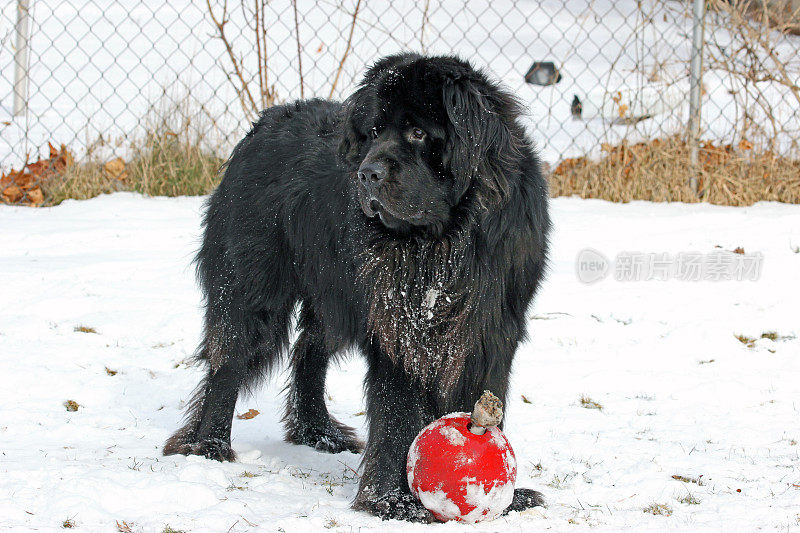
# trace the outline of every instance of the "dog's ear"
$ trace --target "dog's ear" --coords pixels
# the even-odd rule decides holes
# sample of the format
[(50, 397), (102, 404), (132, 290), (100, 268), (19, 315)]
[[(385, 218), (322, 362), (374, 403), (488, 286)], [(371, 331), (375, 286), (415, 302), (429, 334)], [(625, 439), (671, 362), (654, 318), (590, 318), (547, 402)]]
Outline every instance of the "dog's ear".
[(357, 126), (363, 123), (365, 116), (364, 102), (368, 88), (367, 86), (363, 86), (344, 101), (342, 108), (340, 122), (340, 142), (338, 148), (339, 157), (347, 166), (357, 168), (360, 164), (361, 147), (367, 139), (366, 134)]
[(462, 79), (446, 79), (443, 89), (443, 101), (450, 124), (448, 137), (443, 152), (443, 161), (455, 179), (453, 191), (455, 204), (472, 186), (478, 202), (486, 208), (503, 202), (507, 196), (509, 187), (508, 175), (516, 171), (520, 153), (519, 147), (506, 121), (512, 119), (510, 110), (518, 105), (512, 96), (492, 91), (481, 91), (473, 81)]

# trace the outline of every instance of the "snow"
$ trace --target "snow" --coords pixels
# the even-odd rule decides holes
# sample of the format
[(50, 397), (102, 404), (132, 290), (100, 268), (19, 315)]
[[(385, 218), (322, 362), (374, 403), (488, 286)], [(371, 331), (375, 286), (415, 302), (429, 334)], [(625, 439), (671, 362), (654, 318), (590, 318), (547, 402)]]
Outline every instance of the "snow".
[(467, 504), (475, 507), (474, 509), (462, 517), (463, 521), (469, 523), (477, 522), (485, 519), (490, 520), (501, 514), (512, 502), (514, 491), (514, 483), (496, 483), (487, 491), (483, 483), (479, 483), (474, 478), (470, 480), (464, 479), (466, 492), (465, 500)]
[(419, 491), (419, 498), (425, 507), (437, 516), (444, 520), (460, 516), (461, 512), (457, 504), (452, 501), (448, 495), (442, 490), (436, 490), (432, 491)]
[[(550, 506), (543, 512), (516, 513), (470, 527), (470, 531), (715, 531), (724, 526), (732, 531), (800, 530), (800, 331), (797, 320), (800, 261), (800, 207), (766, 202), (743, 208), (637, 202), (626, 204), (563, 198), (553, 200), (554, 231), (551, 271), (531, 312), (530, 339), (518, 352), (503, 430), (517, 454), (517, 486), (543, 491)], [(81, 531), (113, 531), (124, 520), (136, 532), (163, 531), (165, 525), (192, 532), (247, 531), (463, 531), (463, 524), (411, 525), (381, 520), (348, 508), (357, 488), (358, 455), (330, 455), (283, 442), (280, 424), (282, 374), (237, 406), (237, 414), (254, 407), (262, 413), (251, 420), (233, 420), (233, 445), (240, 462), (221, 464), (197, 457), (161, 457), (159, 447), (180, 422), (183, 406), (201, 373), (184, 362), (198, 344), (201, 328), (200, 298), (190, 264), (199, 240), (201, 198), (146, 198), (125, 192), (81, 202), (69, 201), (53, 209), (0, 206), (0, 531), (56, 531), (70, 517)], [(764, 255), (758, 281), (616, 281), (612, 275), (591, 285), (578, 282), (574, 262), (580, 251), (590, 247), (610, 258), (621, 252), (713, 252), (716, 245)], [(328, 388), (331, 413), (365, 435), (361, 386), (364, 364), (354, 356), (330, 373)], [(665, 504), (673, 510), (671, 517), (643, 512), (653, 504)], [(602, 410), (581, 408), (582, 394), (603, 406)], [(751, 349), (735, 339), (735, 334), (758, 338)], [(66, 399), (81, 404), (76, 413), (64, 409)], [(770, 330), (786, 338), (774, 340), (759, 337)], [(699, 504), (680, 502), (690, 494)], [(80, 325), (97, 333), (74, 331)]]
[(457, 428), (450, 426), (442, 426), (439, 430), (442, 435), (449, 441), (451, 445), (456, 446), (463, 446), (466, 442), (466, 438)]

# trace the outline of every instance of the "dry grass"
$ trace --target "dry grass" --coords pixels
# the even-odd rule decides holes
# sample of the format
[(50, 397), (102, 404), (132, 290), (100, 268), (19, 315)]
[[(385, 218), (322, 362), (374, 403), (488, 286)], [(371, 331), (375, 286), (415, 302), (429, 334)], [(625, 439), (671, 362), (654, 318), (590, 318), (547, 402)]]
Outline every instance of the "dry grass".
[(672, 515), (673, 511), (669, 505), (660, 503), (653, 503), (642, 510), (646, 513), (649, 513), (655, 515), (668, 516)]
[(185, 98), (163, 98), (152, 106), (144, 121), (144, 133), (129, 143), (127, 161), (119, 158), (109, 161), (97, 160), (89, 154), (88, 161), (70, 165), (57, 177), (42, 184), (44, 195), (44, 205), (56, 205), (67, 199), (87, 199), (106, 193), (121, 191), (131, 191), (150, 196), (204, 195), (212, 191), (220, 179), (219, 171), (224, 161), (208, 143), (215, 126), (202, 109)]
[(582, 407), (589, 409), (603, 410), (603, 406), (586, 395), (582, 395), (579, 399), (579, 402)]
[(616, 146), (603, 145), (604, 156), (597, 161), (586, 158), (565, 159), (550, 174), (551, 195), (556, 196), (578, 196), (584, 198), (598, 198), (618, 202), (626, 202), (634, 200), (695, 202), (706, 201), (713, 204), (741, 206), (760, 201), (776, 201), (788, 203), (800, 203), (800, 161), (776, 156), (768, 152), (756, 153), (750, 144), (743, 141), (737, 146), (719, 147), (706, 142), (701, 146), (699, 176), (700, 196), (695, 195), (689, 186), (690, 167), (689, 160), (689, 145), (677, 136), (638, 144), (623, 143)]
[(702, 502), (700, 500), (690, 493), (678, 499), (679, 502), (688, 505), (698, 505)]
[(45, 195), (44, 205), (57, 205), (66, 199), (86, 199), (118, 191), (134, 191), (150, 196), (204, 195), (212, 191), (219, 181), (219, 170), (224, 160), (206, 152), (198, 146), (167, 131), (148, 132), (143, 142), (133, 147), (133, 158), (126, 164), (127, 175), (121, 179), (108, 173), (104, 164), (96, 162), (81, 163), (68, 167), (59, 179), (55, 179), (43, 187)]

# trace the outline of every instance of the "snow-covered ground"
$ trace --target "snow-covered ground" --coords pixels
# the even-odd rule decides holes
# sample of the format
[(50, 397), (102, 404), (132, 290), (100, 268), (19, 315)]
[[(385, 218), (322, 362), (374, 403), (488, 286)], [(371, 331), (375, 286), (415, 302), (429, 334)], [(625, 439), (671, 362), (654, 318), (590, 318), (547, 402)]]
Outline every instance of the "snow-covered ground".
[[(348, 453), (329, 455), (284, 443), (279, 423), (281, 374), (253, 397), (241, 399), (236, 411), (260, 410), (254, 419), (233, 421), (233, 446), (241, 461), (224, 465), (196, 457), (161, 457), (159, 447), (180, 422), (182, 407), (201, 374), (185, 364), (201, 333), (200, 299), (189, 264), (198, 242), (201, 198), (149, 198), (122, 193), (41, 209), (0, 206), (0, 531), (56, 531), (69, 518), (82, 531), (115, 531), (117, 521), (137, 532), (163, 532), (166, 525), (184, 531), (537, 531), (711, 531), (800, 530), (800, 333), (798, 322), (800, 255), (800, 207), (770, 203), (741, 208), (636, 202), (624, 205), (580, 199), (554, 199), (553, 261), (549, 278), (531, 311), (531, 340), (519, 350), (505, 428), (519, 461), (518, 485), (540, 489), (549, 499), (546, 511), (515, 514), (472, 527), (455, 524), (426, 526), (382, 521), (348, 509), (356, 489), (359, 456)], [(606, 280), (582, 284), (576, 274), (576, 256), (589, 247), (612, 259), (620, 252), (711, 253), (738, 248), (762, 256), (758, 281), (616, 281), (613, 267)], [(363, 431), (362, 362), (354, 356), (329, 376), (329, 405), (335, 416)], [(653, 505), (667, 505), (672, 516), (644, 512)], [(602, 404), (602, 410), (582, 407), (580, 397)], [(750, 348), (735, 338), (736, 334), (758, 339)], [(68, 399), (81, 405), (74, 413), (64, 408)], [(776, 340), (759, 337), (774, 330)]]

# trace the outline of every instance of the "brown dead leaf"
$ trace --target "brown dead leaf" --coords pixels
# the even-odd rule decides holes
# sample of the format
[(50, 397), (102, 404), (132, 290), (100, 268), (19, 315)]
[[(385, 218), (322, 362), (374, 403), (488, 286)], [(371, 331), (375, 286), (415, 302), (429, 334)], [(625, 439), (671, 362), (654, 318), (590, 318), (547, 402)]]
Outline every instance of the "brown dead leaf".
[(324, 46), (323, 43), (320, 43), (316, 51), (317, 53), (321, 53), (323, 49)]
[(750, 142), (744, 139), (742, 139), (739, 143), (738, 145), (739, 149), (744, 151), (746, 150), (750, 150), (753, 148), (753, 144)]
[(524, 395), (521, 395), (522, 401), (527, 404), (532, 404), (533, 402)]
[(123, 533), (132, 533), (132, 530), (130, 526), (127, 522), (123, 520), (122, 522), (116, 521), (116, 523), (117, 531)]
[(0, 174), (0, 188), (4, 191), (0, 195), (0, 200), (7, 203), (21, 203), (25, 205), (37, 206), (42, 204), (44, 199), (40, 186), (61, 175), (66, 168), (74, 164), (74, 157), (62, 143), (59, 150), (48, 142), (49, 157), (30, 163), (26, 162), (19, 171), (12, 169), (7, 173)]
[(8, 203), (15, 203), (19, 201), (23, 196), (23, 192), (19, 187), (15, 185), (10, 186), (5, 188), (2, 192), (2, 196), (4, 200)]
[(67, 411), (71, 412), (75, 412), (79, 410), (80, 404), (73, 400), (67, 400), (63, 404)]
[(31, 206), (36, 207), (42, 204), (44, 200), (44, 196), (42, 191), (40, 187), (37, 186), (27, 191), (27, 199)]
[(626, 104), (622, 104), (618, 106), (618, 111), (620, 118), (626, 117), (625, 116), (629, 108)]
[(744, 248), (742, 247), (738, 247), (733, 250), (733, 253), (738, 254), (744, 254), (745, 252)]
[(259, 411), (251, 408), (246, 412), (242, 414), (237, 415), (237, 418), (243, 420), (247, 420), (252, 419), (259, 415), (260, 413)]
[(116, 179), (123, 180), (127, 177), (126, 166), (125, 162), (122, 158), (118, 157), (104, 164), (104, 170), (109, 177)]

